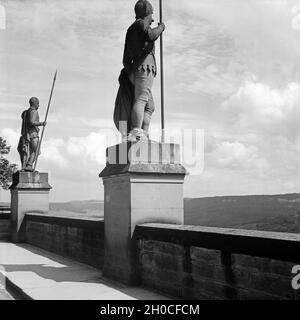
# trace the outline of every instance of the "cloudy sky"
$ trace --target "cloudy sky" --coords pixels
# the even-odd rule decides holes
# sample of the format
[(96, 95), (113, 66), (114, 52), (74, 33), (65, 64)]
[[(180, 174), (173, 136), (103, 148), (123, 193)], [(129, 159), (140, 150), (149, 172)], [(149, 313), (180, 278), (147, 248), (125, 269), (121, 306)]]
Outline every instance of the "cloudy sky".
[[(186, 164), (190, 174), (185, 180), (185, 197), (195, 197), (220, 195), (261, 194), (300, 192), (299, 150), (300, 146), (299, 124), (300, 96), (300, 1), (278, 0), (164, 0), (164, 20), (167, 28), (164, 34), (165, 94), (165, 107), (166, 127), (171, 131), (175, 129), (204, 130), (204, 150), (197, 150), (199, 157), (204, 153), (204, 169)], [(39, 96), (41, 104), (40, 117), (44, 116), (54, 71), (59, 70), (38, 170), (49, 172), (52, 186), (51, 201), (61, 201), (79, 199), (103, 199), (102, 181), (97, 176), (104, 166), (106, 145), (114, 144), (112, 115), (118, 84), (117, 79), (121, 68), (125, 31), (134, 19), (133, 7), (136, 0), (0, 0), (0, 136), (6, 138), (12, 149), (9, 159), (14, 162), (20, 162), (16, 150), (20, 129), (20, 114), (28, 105), (29, 96)], [(159, 77), (157, 77), (153, 90), (156, 106), (152, 124), (153, 138), (160, 126)], [(158, 19), (157, 7), (159, 1), (153, 1), (155, 24)], [(9, 199), (8, 193), (1, 192), (2, 201)]]

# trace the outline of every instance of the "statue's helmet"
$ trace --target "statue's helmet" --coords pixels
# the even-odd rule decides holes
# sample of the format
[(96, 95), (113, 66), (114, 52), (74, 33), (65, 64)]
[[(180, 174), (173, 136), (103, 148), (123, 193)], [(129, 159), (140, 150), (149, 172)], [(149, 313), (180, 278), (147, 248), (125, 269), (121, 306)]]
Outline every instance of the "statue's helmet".
[(39, 104), (39, 99), (36, 97), (31, 97), (29, 100), (29, 102), (30, 106)]
[(135, 9), (136, 19), (142, 19), (151, 14), (153, 14), (153, 8), (150, 2), (146, 0), (140, 0), (135, 4), (134, 11)]

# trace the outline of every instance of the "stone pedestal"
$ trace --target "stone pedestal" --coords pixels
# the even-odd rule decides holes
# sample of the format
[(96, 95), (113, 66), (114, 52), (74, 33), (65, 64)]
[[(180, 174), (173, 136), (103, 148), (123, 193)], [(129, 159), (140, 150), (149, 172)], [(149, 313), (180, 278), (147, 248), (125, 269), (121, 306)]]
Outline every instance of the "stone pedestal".
[(134, 284), (138, 282), (137, 261), (135, 260), (136, 244), (133, 238), (136, 224), (155, 222), (159, 223), (184, 224), (183, 199), (183, 183), (186, 171), (180, 163), (180, 152), (179, 145), (148, 141), (134, 143), (124, 143), (107, 148), (107, 165), (99, 176), (103, 178), (104, 190), (104, 214), (105, 236), (105, 256), (103, 272), (104, 276), (126, 283)]
[(25, 237), (24, 226), (23, 222), (25, 214), (30, 212), (41, 213), (48, 213), (49, 209), (49, 192), (51, 188), (48, 182), (48, 173), (30, 172), (18, 171), (13, 176), (13, 182), (10, 188), (11, 194), (11, 208), (12, 230), (12, 238), (13, 242), (25, 242)]

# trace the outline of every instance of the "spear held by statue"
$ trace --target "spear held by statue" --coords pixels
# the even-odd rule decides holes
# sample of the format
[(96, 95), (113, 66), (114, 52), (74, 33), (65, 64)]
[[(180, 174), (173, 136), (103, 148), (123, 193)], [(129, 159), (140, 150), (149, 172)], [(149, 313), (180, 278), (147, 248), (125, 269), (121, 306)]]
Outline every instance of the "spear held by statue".
[[(165, 142), (165, 130), (164, 111), (164, 86), (163, 59), (163, 36), (161, 33), (160, 40), (160, 67), (161, 71), (160, 75), (161, 85), (161, 141), (164, 142)], [(163, 20), (162, 15), (162, 0), (159, 0), (159, 18), (161, 24)]]
[[(42, 130), (41, 137), (39, 140), (37, 151), (35, 155), (34, 166), (33, 171), (35, 171), (37, 165), (38, 157), (39, 156), (42, 142), (45, 129), (45, 125), (44, 125)], [(52, 97), (56, 80), (57, 73), (57, 69), (56, 71), (53, 80), (52, 86), (49, 99), (47, 108), (44, 123), (46, 124), (49, 111)]]

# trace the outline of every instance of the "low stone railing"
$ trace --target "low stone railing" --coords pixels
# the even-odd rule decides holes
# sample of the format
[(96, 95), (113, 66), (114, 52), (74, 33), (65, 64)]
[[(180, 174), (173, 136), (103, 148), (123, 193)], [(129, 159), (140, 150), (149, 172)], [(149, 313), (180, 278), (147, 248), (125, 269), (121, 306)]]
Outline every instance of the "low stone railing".
[(65, 217), (52, 215), (38, 214), (32, 214), (26, 214), (24, 223), (25, 233), (25, 241), (30, 244), (60, 255), (65, 256), (101, 269), (103, 265), (104, 253), (104, 226), (103, 219), (99, 218), (83, 217)]
[(11, 214), (11, 208), (9, 207), (0, 206), (0, 215), (7, 215)]
[(11, 211), (10, 207), (1, 207), (0, 205), (0, 240), (3, 241), (3, 240), (7, 241), (11, 239), (11, 220), (10, 222), (11, 215)]
[[(148, 223), (137, 226), (134, 233), (136, 248), (135, 261), (140, 279), (137, 284), (151, 288), (178, 298), (191, 299), (300, 299), (300, 291), (293, 289), (292, 280), (295, 276), (292, 272), (292, 268), (300, 262), (300, 235), (283, 233), (244, 230), (167, 224)], [(104, 223), (100, 218), (72, 217), (67, 217), (39, 214), (26, 214), (25, 225), (26, 242), (33, 245), (96, 267), (102, 269), (104, 260)]]
[(292, 288), (292, 280), (295, 275), (291, 272), (294, 265), (300, 264), (300, 235), (296, 234), (279, 233), (194, 226), (184, 226), (160, 224), (144, 224), (136, 227), (135, 234), (138, 246), (138, 262), (140, 266), (140, 280), (141, 284), (180, 298), (199, 299), (300, 299), (300, 292)]

